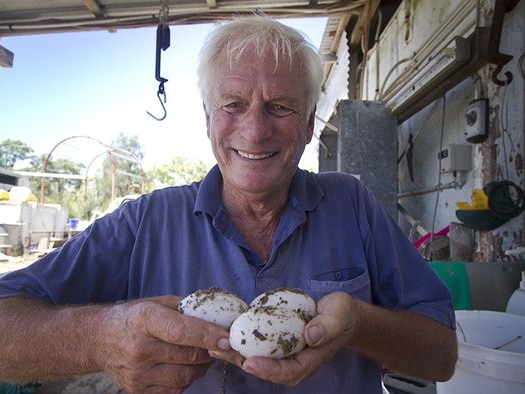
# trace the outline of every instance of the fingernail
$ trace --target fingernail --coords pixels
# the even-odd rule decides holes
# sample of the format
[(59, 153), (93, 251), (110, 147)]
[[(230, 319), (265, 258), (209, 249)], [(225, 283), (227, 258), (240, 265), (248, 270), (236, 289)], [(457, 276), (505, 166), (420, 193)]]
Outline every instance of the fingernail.
[(308, 328), (306, 334), (306, 338), (307, 342), (310, 346), (314, 346), (318, 344), (323, 338), (323, 331), (321, 327), (315, 325)]
[(231, 349), (229, 341), (227, 338), (221, 338), (217, 343), (218, 348), (222, 349), (220, 350), (225, 350), (227, 351)]

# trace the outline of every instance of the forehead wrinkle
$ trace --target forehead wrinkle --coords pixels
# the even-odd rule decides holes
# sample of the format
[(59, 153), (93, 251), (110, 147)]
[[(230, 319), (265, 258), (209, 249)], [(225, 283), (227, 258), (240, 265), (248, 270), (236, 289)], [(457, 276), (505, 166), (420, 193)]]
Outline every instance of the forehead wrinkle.
[[(263, 100), (266, 102), (284, 102), (295, 107), (298, 105), (299, 100), (293, 95), (288, 94), (284, 93), (278, 93), (268, 95), (264, 90), (262, 93)], [(244, 93), (239, 89), (231, 88), (222, 92), (219, 92), (218, 97), (221, 99), (235, 99), (239, 100), (246, 101), (246, 93)], [(249, 96), (251, 97), (253, 94), (253, 89), (251, 89)]]
[[(230, 64), (224, 52), (218, 60), (217, 65), (220, 69), (221, 63), (226, 72), (216, 83), (213, 89), (215, 98), (223, 100), (232, 99), (237, 99), (245, 102), (255, 94), (261, 92), (264, 102), (281, 102), (298, 110), (302, 102), (301, 98), (296, 95), (301, 93), (294, 82), (296, 76), (295, 73), (290, 74), (290, 70), (281, 64), (276, 70), (267, 69), (262, 71), (258, 69), (254, 70), (250, 67), (238, 68), (239, 64)], [(267, 76), (254, 77), (253, 71), (257, 71), (257, 73), (264, 72)], [(282, 80), (279, 70), (290, 77)], [(253, 58), (248, 58), (250, 64)], [(278, 79), (274, 80), (273, 76)]]

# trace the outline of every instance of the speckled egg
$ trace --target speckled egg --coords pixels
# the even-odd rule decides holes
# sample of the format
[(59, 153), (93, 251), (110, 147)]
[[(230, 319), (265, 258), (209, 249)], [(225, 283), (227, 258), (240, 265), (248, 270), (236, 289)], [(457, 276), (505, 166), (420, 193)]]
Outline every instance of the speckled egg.
[(305, 322), (303, 318), (293, 311), (272, 307), (251, 307), (249, 310), (239, 316), (233, 323), (230, 329), (230, 346), (245, 357), (260, 356), (280, 359), (290, 356), (300, 351), (305, 347), (305, 343), (303, 334), (305, 326)]
[(250, 303), (250, 307), (269, 306), (295, 311), (304, 318), (306, 322), (312, 319), (316, 314), (316, 302), (302, 290), (297, 288), (277, 288), (265, 292), (257, 297)]
[(210, 288), (206, 290), (199, 290), (187, 296), (179, 302), (177, 309), (181, 312), (186, 315), (199, 318), (220, 325), (228, 330), (235, 319), (249, 308), (248, 304), (233, 293), (216, 288)]

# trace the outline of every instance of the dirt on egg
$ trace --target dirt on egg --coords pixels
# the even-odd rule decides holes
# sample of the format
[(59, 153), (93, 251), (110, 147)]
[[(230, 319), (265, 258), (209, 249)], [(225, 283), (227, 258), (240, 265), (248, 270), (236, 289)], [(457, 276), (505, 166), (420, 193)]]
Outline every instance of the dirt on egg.
[(249, 308), (248, 304), (231, 292), (225, 291), (219, 288), (213, 287), (206, 290), (199, 290), (187, 296), (180, 301), (176, 309), (183, 314), (218, 324), (227, 329), (231, 326), (232, 322), (241, 314)]
[[(288, 358), (302, 350), (306, 345), (304, 337), (304, 330), (306, 323), (316, 315), (316, 302), (302, 290), (297, 288), (278, 288), (262, 293), (248, 304), (233, 293), (216, 287), (212, 287), (206, 290), (198, 290), (182, 299), (177, 308), (181, 313), (221, 325), (230, 331), (230, 346), (244, 357), (260, 356), (279, 359)], [(225, 386), (227, 371), (227, 363), (223, 362), (223, 380), (220, 391), (225, 394)]]

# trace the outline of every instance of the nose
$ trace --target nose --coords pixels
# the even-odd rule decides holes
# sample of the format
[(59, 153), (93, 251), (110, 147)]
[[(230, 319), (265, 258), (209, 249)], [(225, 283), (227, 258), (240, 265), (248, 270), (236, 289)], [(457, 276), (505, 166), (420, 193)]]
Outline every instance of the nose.
[(268, 139), (272, 136), (272, 123), (269, 115), (263, 106), (252, 106), (245, 112), (240, 125), (240, 134), (247, 140), (253, 143), (260, 143)]

